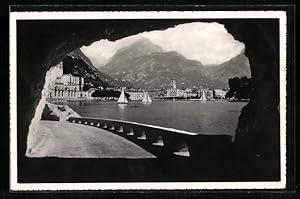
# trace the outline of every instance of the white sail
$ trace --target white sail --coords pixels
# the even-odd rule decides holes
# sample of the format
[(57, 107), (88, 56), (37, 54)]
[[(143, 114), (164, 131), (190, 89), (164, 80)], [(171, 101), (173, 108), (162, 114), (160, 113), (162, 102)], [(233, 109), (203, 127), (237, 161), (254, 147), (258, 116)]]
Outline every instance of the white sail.
[(152, 103), (152, 100), (149, 94), (148, 95), (148, 102), (151, 103)]
[(148, 103), (152, 103), (152, 100), (148, 93), (149, 92), (144, 92), (142, 103), (146, 103), (144, 104)]
[(119, 98), (117, 103), (120, 104), (128, 104), (128, 101), (125, 95), (125, 92), (123, 88), (122, 89), (122, 90)]
[(202, 101), (207, 101), (207, 100), (204, 90), (202, 90), (202, 95), (200, 99)]
[(145, 92), (144, 91), (143, 96), (142, 103), (146, 103), (147, 101), (147, 97)]

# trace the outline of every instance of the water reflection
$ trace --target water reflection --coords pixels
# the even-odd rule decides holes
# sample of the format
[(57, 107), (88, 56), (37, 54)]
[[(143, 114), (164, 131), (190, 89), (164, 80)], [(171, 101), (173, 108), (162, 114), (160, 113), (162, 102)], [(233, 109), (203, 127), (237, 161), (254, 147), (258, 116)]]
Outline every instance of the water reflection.
[(124, 112), (124, 110), (127, 105), (128, 104), (118, 104), (118, 107), (121, 112)]
[(127, 108), (127, 104), (117, 104), (120, 116), (121, 121), (122, 120), (126, 120), (125, 112), (125, 108)]

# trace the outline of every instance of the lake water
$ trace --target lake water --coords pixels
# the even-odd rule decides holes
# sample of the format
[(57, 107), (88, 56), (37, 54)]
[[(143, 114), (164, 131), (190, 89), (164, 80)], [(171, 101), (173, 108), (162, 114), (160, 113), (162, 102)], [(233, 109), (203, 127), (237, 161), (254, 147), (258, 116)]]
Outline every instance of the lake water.
[(69, 102), (66, 104), (83, 117), (105, 118), (130, 121), (178, 129), (198, 133), (204, 132), (208, 133), (210, 132), (224, 134), (234, 134), (242, 107), (246, 105), (246, 102), (229, 102), (225, 100), (218, 100), (214, 101), (208, 101), (204, 102), (196, 101), (153, 101), (152, 104), (145, 105), (138, 101), (131, 101), (126, 105), (118, 105), (116, 101), (91, 101)]

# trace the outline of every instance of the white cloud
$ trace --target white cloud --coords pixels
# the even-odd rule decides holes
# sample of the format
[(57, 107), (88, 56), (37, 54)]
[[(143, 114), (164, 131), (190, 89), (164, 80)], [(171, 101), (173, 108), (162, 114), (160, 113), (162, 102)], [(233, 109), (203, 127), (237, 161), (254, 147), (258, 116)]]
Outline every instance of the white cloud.
[(102, 40), (95, 42), (91, 45), (82, 47), (81, 49), (91, 60), (96, 66), (98, 66), (106, 63), (110, 57), (112, 57), (117, 50), (132, 43), (141, 37), (145, 37), (154, 43), (160, 46), (167, 51), (177, 51), (189, 59), (197, 60), (201, 62), (205, 65), (215, 64), (219, 64), (230, 59), (240, 53), (244, 48), (244, 44), (234, 39), (230, 33), (228, 33), (224, 26), (218, 23), (211, 23), (196, 22), (192, 23), (183, 24), (161, 31), (157, 31), (145, 32), (118, 40), (114, 42), (111, 42), (107, 40)]

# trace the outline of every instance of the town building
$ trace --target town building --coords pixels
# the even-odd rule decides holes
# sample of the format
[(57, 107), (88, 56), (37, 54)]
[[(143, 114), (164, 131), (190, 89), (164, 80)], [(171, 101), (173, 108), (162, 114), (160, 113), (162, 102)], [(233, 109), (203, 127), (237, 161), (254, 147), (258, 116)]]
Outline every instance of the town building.
[(181, 89), (176, 89), (176, 96), (179, 97), (184, 97), (185, 95), (185, 91)]
[(166, 97), (177, 97), (177, 89), (175, 88), (169, 88), (171, 89), (167, 89)]
[(213, 90), (207, 89), (205, 92), (207, 99), (211, 99), (214, 98)]
[(216, 89), (214, 90), (215, 96), (215, 98), (220, 99), (225, 99), (225, 98), (227, 91), (222, 89)]
[(176, 82), (175, 80), (171, 80), (171, 88), (167, 89), (166, 97), (177, 97), (181, 96), (181, 90), (177, 89), (176, 86)]
[(192, 91), (190, 90), (185, 90), (179, 89), (169, 88), (171, 89), (167, 89), (167, 92), (166, 97), (173, 97), (186, 98), (190, 98), (192, 95)]
[(166, 97), (172, 97), (187, 98), (191, 98), (191, 97), (196, 95), (194, 94), (193, 96), (192, 91), (192, 89), (191, 88), (187, 88), (183, 90), (184, 89), (178, 89), (176, 86), (176, 82), (175, 80), (171, 80), (171, 88), (167, 89)]
[(47, 98), (50, 99), (71, 99), (86, 98), (90, 97), (90, 95), (89, 91), (83, 91), (84, 83), (84, 78), (82, 77), (73, 76), (72, 74), (63, 74), (62, 76), (57, 78), (53, 83), (49, 85), (49, 90)]
[(176, 89), (176, 81), (175, 80), (171, 80), (171, 85), (173, 89)]
[(184, 98), (191, 98), (192, 96), (192, 89), (188, 88), (187, 87), (184, 91)]
[(140, 102), (143, 98), (143, 94), (145, 93), (138, 91), (129, 91), (127, 92), (130, 96), (130, 100), (140, 100)]

